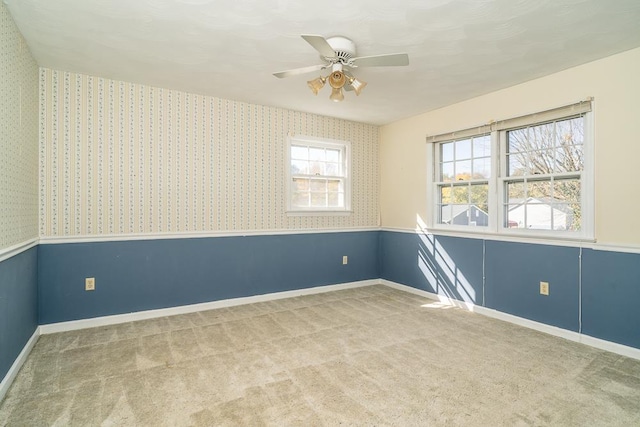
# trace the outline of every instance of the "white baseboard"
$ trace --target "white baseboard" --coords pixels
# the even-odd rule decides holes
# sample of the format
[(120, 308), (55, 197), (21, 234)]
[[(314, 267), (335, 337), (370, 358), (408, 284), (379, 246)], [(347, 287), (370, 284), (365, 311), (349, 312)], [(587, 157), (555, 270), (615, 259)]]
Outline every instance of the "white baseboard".
[(393, 288), (439, 301), (444, 304), (452, 305), (486, 316), (501, 320), (572, 341), (582, 343), (589, 346), (631, 358), (640, 360), (640, 349), (604, 340), (576, 332), (534, 321), (492, 309), (453, 299), (447, 297), (383, 279), (380, 279), (380, 283)]
[(24, 363), (40, 335), (116, 324), (139, 320), (148, 319), (220, 308), (328, 292), (380, 284), (427, 298), (439, 301), (444, 304), (456, 306), (479, 314), (508, 322), (614, 353), (640, 360), (640, 349), (619, 344), (501, 312), (450, 298), (383, 279), (367, 280), (288, 291), (174, 307), (72, 321), (41, 325), (36, 330), (18, 356), (0, 384), (0, 402), (2, 401), (15, 377)]
[(377, 279), (367, 280), (295, 290), (245, 297), (243, 297), (167, 308), (150, 310), (71, 321), (40, 325), (39, 330), (41, 334), (48, 334), (123, 323), (134, 321), (196, 312), (201, 311), (274, 300), (321, 293), (354, 288), (379, 284)]
[(5, 376), (0, 383), (0, 402), (2, 402), (12, 383), (34, 346), (40, 334), (39, 326), (34, 332), (10, 368)]

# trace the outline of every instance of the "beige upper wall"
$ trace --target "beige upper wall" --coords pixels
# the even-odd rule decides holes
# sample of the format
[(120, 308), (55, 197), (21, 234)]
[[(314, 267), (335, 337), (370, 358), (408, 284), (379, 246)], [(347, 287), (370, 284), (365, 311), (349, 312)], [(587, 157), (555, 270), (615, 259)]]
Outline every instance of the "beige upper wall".
[(38, 237), (38, 68), (21, 35), (18, 31), (4, 3), (0, 2), (0, 250)]
[(640, 241), (640, 226), (637, 219), (640, 206), (638, 172), (640, 168), (640, 79), (640, 48), (626, 52), (450, 106), (390, 124), (381, 128), (380, 162), (381, 180), (381, 219), (383, 227), (415, 229), (417, 217), (426, 218), (428, 206), (426, 195), (426, 161), (427, 151), (426, 136), (474, 127), (488, 122), (546, 110), (580, 101), (592, 95), (595, 99), (594, 109), (595, 129), (595, 228), (597, 240), (602, 243), (638, 245)]
[[(268, 107), (96, 77), (41, 68), (41, 177), (40, 232), (43, 237), (66, 237), (178, 232), (204, 232), (377, 227), (379, 214), (378, 127), (278, 108)], [(348, 216), (322, 216), (290, 217), (286, 215), (285, 148), (288, 133), (308, 136), (351, 141), (352, 156), (353, 213)]]

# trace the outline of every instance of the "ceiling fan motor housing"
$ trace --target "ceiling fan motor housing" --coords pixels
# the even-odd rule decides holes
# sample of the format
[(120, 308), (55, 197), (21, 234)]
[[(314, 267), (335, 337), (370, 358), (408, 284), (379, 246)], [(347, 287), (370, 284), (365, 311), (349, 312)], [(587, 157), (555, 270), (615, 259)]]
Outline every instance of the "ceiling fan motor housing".
[[(335, 36), (326, 39), (327, 43), (332, 47), (336, 54), (338, 61), (344, 64), (348, 63), (350, 59), (356, 56), (356, 48), (355, 43), (351, 40), (345, 37), (341, 36)], [(331, 61), (332, 58), (321, 57), (323, 59)]]

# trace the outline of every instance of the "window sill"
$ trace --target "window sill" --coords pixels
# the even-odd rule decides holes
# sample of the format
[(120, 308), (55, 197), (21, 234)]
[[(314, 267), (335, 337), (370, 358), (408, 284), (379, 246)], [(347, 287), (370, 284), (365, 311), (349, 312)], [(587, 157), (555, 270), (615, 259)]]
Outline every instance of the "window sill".
[(431, 227), (420, 230), (424, 233), (443, 236), (460, 237), (488, 240), (505, 241), (521, 243), (536, 243), (543, 244), (577, 246), (587, 243), (590, 244), (597, 242), (595, 238), (574, 234), (559, 234), (539, 232), (535, 232), (531, 233), (526, 231), (518, 232), (510, 231), (512, 232), (498, 232), (494, 230), (487, 229), (475, 230), (469, 230), (457, 228), (439, 227)]
[(287, 217), (304, 216), (348, 216), (354, 212), (350, 210), (342, 210), (338, 211), (332, 210), (302, 210), (300, 211), (286, 211)]

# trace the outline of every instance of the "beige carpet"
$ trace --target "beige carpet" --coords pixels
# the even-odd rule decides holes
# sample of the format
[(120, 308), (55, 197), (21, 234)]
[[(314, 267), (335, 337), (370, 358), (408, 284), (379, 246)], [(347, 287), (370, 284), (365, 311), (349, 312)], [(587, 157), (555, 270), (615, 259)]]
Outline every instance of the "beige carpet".
[(434, 302), (383, 286), (373, 286), (58, 334), (41, 336), (0, 408), (0, 425), (20, 426), (113, 425), (179, 426), (186, 425), (398, 425), (506, 426), (525, 425), (582, 426), (640, 426), (640, 362), (457, 309), (443, 307)]

